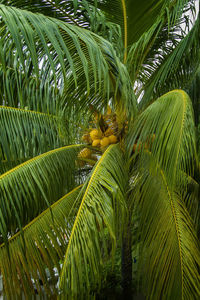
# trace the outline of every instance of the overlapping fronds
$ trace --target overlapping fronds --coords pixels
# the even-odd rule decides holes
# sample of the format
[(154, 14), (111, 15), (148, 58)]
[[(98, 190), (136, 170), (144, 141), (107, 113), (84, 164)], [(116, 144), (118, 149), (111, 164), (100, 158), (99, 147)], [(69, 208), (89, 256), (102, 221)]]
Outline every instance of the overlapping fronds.
[(114, 255), (117, 237), (122, 231), (126, 208), (124, 195), (127, 182), (125, 172), (124, 161), (122, 157), (122, 153), (118, 145), (112, 145), (106, 150), (101, 158), (94, 168), (86, 189), (82, 197), (80, 206), (76, 216), (67, 248), (60, 278), (59, 286), (60, 286), (62, 299), (85, 299), (95, 293), (96, 286), (100, 285), (102, 280), (101, 273), (104, 261), (108, 255)]
[(199, 38), (200, 32), (199, 21), (199, 17), (198, 17), (193, 27), (185, 37), (180, 38), (180, 42), (176, 37), (176, 44), (174, 45), (168, 41), (164, 47), (157, 51), (154, 50), (155, 56), (149, 57), (144, 61), (144, 65), (139, 69), (140, 75), (138, 78), (142, 83), (140, 92), (143, 91), (145, 92), (141, 102), (143, 104), (145, 104), (152, 100), (152, 97), (159, 96), (168, 91), (177, 88), (183, 88), (187, 87), (188, 83), (193, 77), (199, 64), (199, 59), (200, 55), (199, 48)]
[[(0, 104), (5, 105), (11, 107), (22, 108), (27, 108), (30, 110), (39, 111), (41, 112), (56, 115), (64, 108), (60, 106), (61, 100), (61, 91), (53, 85), (53, 78), (48, 81), (43, 80), (39, 82), (34, 75), (30, 75), (33, 70), (30, 62), (30, 67), (26, 74), (21, 70), (16, 68), (12, 68), (7, 66), (3, 71), (0, 66)], [(13, 62), (11, 60), (10, 65), (12, 66)]]
[(6, 172), (10, 168), (18, 164), (35, 156), (64, 145), (67, 141), (67, 133), (61, 118), (46, 114), (32, 111), (0, 106), (0, 124), (1, 128), (0, 143), (0, 172), (2, 173)]
[(76, 155), (82, 146), (80, 145), (74, 145), (72, 146), (67, 146), (50, 151), (33, 158), (18, 166), (12, 169), (0, 176), (0, 200), (0, 233), (4, 241), (6, 242), (9, 235), (14, 233), (28, 223), (44, 209), (48, 207), (66, 192), (73, 188), (75, 184), (74, 172)]
[(40, 294), (41, 300), (45, 290), (46, 295), (52, 296), (52, 294), (56, 293), (56, 282), (58, 279), (55, 271), (60, 272), (61, 265), (60, 261), (63, 259), (70, 234), (71, 229), (76, 211), (72, 209), (75, 203), (78, 205), (80, 201), (76, 200), (80, 190), (80, 186), (60, 199), (30, 222), (27, 226), (23, 228), (23, 240), (20, 232), (16, 234), (8, 241), (9, 255), (4, 243), (0, 247), (0, 271), (3, 276), (3, 280), (4, 292), (8, 299), (22, 298), (23, 294), (29, 300), (36, 292)]
[(162, 96), (152, 104), (143, 112), (139, 115), (137, 119), (130, 128), (130, 131), (127, 145), (130, 154), (132, 153), (133, 145), (137, 143), (136, 154), (138, 153), (143, 154), (145, 147), (150, 148), (153, 155), (159, 164), (165, 171), (172, 186), (177, 181), (182, 171), (190, 175), (193, 173), (194, 161), (196, 157), (196, 148), (195, 133), (192, 104), (189, 97), (183, 90), (174, 90)]
[(0, 5), (1, 27), (1, 39), (0, 48), (2, 71), (6, 71), (9, 66), (13, 70), (13, 66), (21, 71), (24, 75), (24, 83), (31, 76), (36, 77), (39, 87), (43, 81), (50, 82), (56, 88), (60, 89), (66, 97), (63, 101), (74, 104), (75, 100), (81, 104), (86, 103), (87, 105), (93, 101), (98, 105), (107, 105), (109, 99), (123, 85), (123, 97), (124, 105), (127, 104), (130, 97), (130, 83), (124, 75), (124, 71), (117, 57), (111, 44), (104, 39), (80, 27), (71, 25), (56, 19), (51, 18), (38, 14), (34, 14), (28, 11), (18, 9), (11, 7)]
[(197, 228), (199, 220), (200, 215), (199, 202), (199, 182), (198, 177), (197, 179), (194, 173), (193, 177), (192, 177), (187, 174), (181, 171), (181, 175), (180, 175), (176, 184), (175, 190), (178, 190), (181, 197), (184, 202), (187, 209), (193, 221), (195, 228)]
[[(199, 88), (200, 82), (200, 64), (199, 64), (197, 69), (195, 73), (194, 71), (194, 76), (191, 81), (188, 85), (187, 88), (187, 92), (189, 95), (191, 99), (193, 105), (194, 111), (195, 121), (195, 125), (198, 126), (199, 124), (200, 118), (199, 120), (200, 112), (200, 92)], [(199, 132), (198, 130), (198, 134), (199, 136)], [(199, 153), (200, 155), (200, 150)]]
[[(158, 11), (162, 8), (164, 1), (160, 0), (161, 1), (143, 1), (143, 3), (137, 0), (132, 1), (128, 0), (119, 0), (114, 3), (107, 0), (101, 1), (96, 1), (98, 6), (105, 14), (108, 20), (113, 21), (119, 24), (122, 29), (123, 38), (125, 47), (136, 41), (141, 34), (148, 29), (150, 25), (154, 22), (157, 15)], [(87, 2), (92, 2), (91, 0)]]
[[(145, 291), (147, 299), (192, 299), (194, 300), (200, 298), (200, 279), (199, 275), (200, 259), (200, 248), (192, 220), (181, 197), (181, 191), (171, 189), (170, 185), (164, 172), (156, 163), (152, 161), (152, 156), (147, 155), (146, 158), (140, 166), (140, 171), (136, 170), (133, 176), (133, 183), (135, 176), (138, 178), (137, 183), (133, 188), (132, 195), (132, 199), (139, 212), (139, 223), (140, 249), (141, 251), (139, 256), (141, 281), (143, 282), (143, 290)], [(152, 166), (153, 162), (155, 172), (148, 171), (147, 166)], [(142, 166), (146, 168), (142, 173)]]
[(98, 35), (103, 36), (106, 40), (110, 41), (119, 55), (123, 57), (123, 47), (121, 35), (121, 29), (119, 25), (106, 19), (105, 14), (101, 10), (97, 9), (96, 1), (78, 0), (70, 0), (66, 1), (60, 0), (52, 0), (42, 1), (44, 0), (26, 1), (16, 0), (6, 1), (2, 0), (1, 3), (7, 5), (12, 6), (30, 11), (34, 13), (42, 13), (43, 15), (56, 18), (73, 25), (80, 26), (98, 34)]
[(16, 7), (22, 9), (28, 10), (34, 13), (41, 13), (47, 16), (56, 18), (75, 25), (85, 27), (89, 27), (90, 23), (89, 17), (90, 15), (89, 4), (86, 7), (87, 1), (83, 0), (69, 0), (65, 1), (61, 0), (45, 0), (47, 1), (39, 0), (27, 0), (23, 1), (19, 0), (13, 0), (9, 1), (5, 0), (1, 0), (2, 4)]
[[(172, 16), (169, 25), (173, 24), (181, 14), (185, 5), (189, 2), (185, 0), (169, 1), (161, 0), (157, 1), (151, 0), (151, 1), (125, 0), (119, 0), (114, 3), (107, 0), (101, 1), (96, 1), (98, 8), (105, 13), (106, 19), (117, 24), (121, 27), (122, 35), (124, 46), (124, 61), (126, 61), (126, 57), (130, 46), (138, 40), (144, 32), (148, 31), (151, 26), (158, 20), (161, 20), (166, 12), (172, 10)], [(88, 0), (89, 4), (95, 1)]]
[(137, 81), (137, 83), (141, 82), (143, 84), (145, 83), (145, 79), (149, 78), (154, 69), (158, 66), (158, 62), (161, 58), (164, 53), (168, 53), (174, 49), (182, 37), (184, 33), (182, 27), (185, 19), (181, 18), (176, 24), (175, 26), (170, 27), (169, 25), (172, 18), (172, 11), (168, 16), (167, 11), (162, 17), (157, 19), (153, 24), (148, 31), (144, 32), (138, 41), (134, 43), (130, 48), (128, 54), (127, 66), (133, 82)]

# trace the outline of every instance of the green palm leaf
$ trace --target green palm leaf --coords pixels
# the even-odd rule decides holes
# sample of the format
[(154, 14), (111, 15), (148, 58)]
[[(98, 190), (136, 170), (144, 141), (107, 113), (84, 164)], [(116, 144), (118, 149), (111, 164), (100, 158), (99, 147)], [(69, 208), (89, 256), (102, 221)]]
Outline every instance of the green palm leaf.
[(124, 171), (124, 163), (121, 152), (118, 145), (112, 145), (106, 150), (94, 169), (80, 204), (72, 230), (67, 248), (60, 278), (60, 287), (62, 291), (61, 298), (66, 299), (84, 299), (89, 295), (91, 290), (101, 283), (101, 273), (104, 261), (109, 253), (107, 241), (108, 235), (110, 240), (110, 247), (113, 253), (116, 246), (116, 239), (119, 233), (122, 232), (126, 207), (124, 196), (125, 188), (127, 183)]
[(88, 26), (88, 16), (87, 11), (84, 11), (86, 8), (84, 1), (78, 1), (70, 0), (63, 2), (63, 0), (49, 0), (45, 1), (39, 0), (28, 1), (14, 0), (9, 1), (5, 0), (1, 0), (1, 3), (5, 5), (13, 6), (18, 8), (30, 11), (36, 13), (41, 13), (47, 16), (56, 18), (72, 24), (85, 27)]
[(199, 37), (200, 33), (199, 20), (199, 15), (193, 27), (190, 31), (176, 46), (169, 47), (160, 54), (158, 58), (154, 58), (154, 61), (150, 59), (140, 71), (143, 69), (143, 74), (141, 74), (141, 80), (144, 85), (142, 89), (145, 93), (141, 103), (147, 104), (152, 98), (154, 96), (159, 96), (168, 91), (177, 88), (183, 88), (187, 87), (188, 83), (193, 77), (199, 64), (199, 51), (197, 50), (199, 47)]
[(0, 197), (1, 201), (0, 208), (0, 232), (4, 240), (7, 241), (8, 235), (15, 233), (15, 231), (20, 229), (38, 215), (41, 211), (49, 206), (63, 195), (66, 190), (69, 191), (75, 184), (74, 172), (77, 153), (81, 148), (81, 145), (75, 145), (71, 146), (67, 146), (50, 151), (33, 158), (18, 166), (12, 169), (0, 176)]
[(44, 80), (39, 81), (35, 76), (30, 62), (29, 70), (27, 70), (28, 74), (24, 74), (22, 70), (13, 67), (13, 60), (9, 63), (12, 67), (7, 66), (4, 70), (0, 67), (0, 97), (1, 95), (0, 101), (1, 105), (5, 105), (11, 107), (21, 108), (23, 109), (28, 107), (28, 109), (41, 112), (55, 115), (64, 109), (60, 106), (61, 100), (61, 91), (53, 85), (53, 79), (46, 82)]
[[(194, 72), (194, 76), (191, 81), (188, 85), (187, 87), (187, 91), (190, 97), (193, 104), (194, 110), (195, 121), (195, 125), (198, 126), (199, 122), (200, 109), (199, 102), (200, 104), (199, 98), (200, 100), (200, 93), (199, 89), (200, 79), (200, 66), (199, 63), (196, 72)], [(199, 146), (199, 140), (198, 142), (198, 155), (200, 155)], [(199, 137), (197, 138), (199, 139)], [(199, 133), (198, 134), (199, 136)]]
[[(196, 148), (195, 133), (192, 104), (189, 97), (183, 90), (174, 90), (162, 96), (152, 104), (143, 112), (139, 115), (137, 120), (133, 124), (129, 134), (128, 143), (129, 152), (132, 153), (134, 143), (137, 143), (136, 154), (140, 152), (144, 153), (145, 143), (149, 143), (154, 134), (155, 135), (155, 139), (152, 144), (151, 151), (154, 157), (165, 171), (172, 185), (178, 180), (181, 171), (185, 172), (190, 175), (193, 173), (193, 160), (196, 156)], [(140, 143), (142, 146), (142, 151), (139, 150)]]
[[(181, 197), (181, 191), (171, 189), (170, 185), (164, 172), (154, 160), (154, 168), (155, 172), (147, 172), (139, 173), (140, 178), (133, 189), (132, 198), (136, 206), (139, 210), (139, 227), (141, 252), (139, 256), (140, 264), (141, 279), (144, 285), (143, 287), (146, 292), (147, 299), (169, 299), (173, 297), (173, 299), (198, 299), (200, 296), (200, 279), (198, 269), (200, 265), (200, 252), (199, 243), (197, 238), (192, 220)], [(147, 155), (145, 162), (145, 167), (153, 164)], [(135, 175), (138, 174), (135, 169)], [(144, 167), (144, 163), (140, 167)]]
[[(166, 88), (163, 84), (164, 82), (163, 77), (167, 80), (168, 76), (173, 76), (175, 69), (180, 73), (185, 70), (182, 67), (177, 70), (179, 61), (185, 61), (185, 54), (182, 59), (181, 50), (182, 48), (182, 54), (185, 52), (184, 47), (188, 52), (193, 51), (194, 57), (195, 55), (194, 62), (196, 58), (196, 47), (190, 47), (189, 43), (194, 43), (194, 34), (190, 33), (187, 39), (187, 47), (182, 41), (182, 46), (178, 45), (182, 39), (184, 40), (187, 34), (191, 29), (190, 19), (192, 14), (194, 14), (195, 4), (189, 1), (185, 1), (183, 10), (181, 15), (181, 9), (177, 15), (175, 0), (174, 4), (170, 6), (161, 14), (159, 16), (150, 28), (142, 34), (138, 41), (132, 44), (128, 52), (127, 66), (133, 82), (135, 82), (136, 89), (139, 89), (139, 92), (146, 91), (145, 85), (148, 85), (152, 83), (154, 75), (161, 65), (165, 63), (165, 68), (163, 67), (161, 72), (159, 73), (161, 82), (157, 82), (154, 86), (158, 84), (163, 85), (160, 89)], [(169, 88), (169, 90), (173, 88), (179, 88), (182, 86), (177, 84), (177, 79), (173, 87)], [(146, 97), (146, 101), (150, 101), (149, 94)], [(175, 24), (174, 21), (175, 14), (177, 19)], [(174, 78), (169, 81), (173, 83)], [(187, 16), (189, 10), (190, 17)], [(183, 84), (180, 79), (179, 84)], [(176, 55), (171, 54), (175, 51)], [(164, 62), (168, 59), (168, 63)], [(188, 65), (185, 66), (187, 70)], [(165, 92), (161, 92), (162, 95)]]
[[(56, 278), (55, 273), (55, 266), (60, 272), (60, 263), (59, 261), (63, 259), (71, 228), (70, 222), (73, 222), (73, 213), (72, 208), (77, 199), (81, 187), (79, 186), (56, 202), (30, 222), (27, 226), (23, 228), (23, 240), (20, 232), (16, 234), (8, 240), (9, 254), (4, 244), (0, 245), (0, 271), (3, 276), (4, 291), (9, 299), (14, 299), (16, 296), (30, 298), (35, 294), (34, 288), (42, 295), (42, 289), (40, 283), (41, 279), (47, 295), (51, 296), (55, 291)], [(50, 278), (52, 283), (51, 288), (48, 281)]]
[(61, 118), (46, 114), (32, 111), (0, 106), (0, 124), (1, 128), (0, 143), (0, 157), (1, 161), (0, 164), (1, 174), (10, 168), (35, 156), (63, 145), (67, 140), (67, 133), (62, 118)]
[[(144, 32), (148, 31), (153, 24), (162, 20), (164, 15), (166, 15), (166, 12), (172, 11), (171, 18), (169, 26), (173, 24), (177, 18), (179, 18), (182, 12), (185, 5), (189, 2), (185, 0), (179, 1), (168, 1), (163, 0), (155, 1), (153, 0), (149, 1), (127, 0), (119, 0), (114, 3), (110, 1), (106, 0), (96, 1), (97, 6), (105, 15), (107, 20), (117, 23), (121, 28), (123, 38), (124, 46), (124, 61), (126, 61), (126, 57), (130, 47), (136, 42), (137, 42)], [(88, 0), (89, 3), (94, 3), (95, 1)]]
[(198, 226), (199, 218), (199, 202), (198, 198), (199, 188), (199, 183), (192, 177), (183, 172), (181, 172), (181, 176), (178, 177), (178, 180), (176, 184), (176, 188), (174, 188), (181, 192), (179, 192), (181, 196), (181, 198), (184, 202), (187, 209), (193, 221), (195, 228), (199, 227)]
[[(125, 72), (116, 55), (111, 44), (102, 38), (82, 28), (68, 24), (56, 19), (46, 17), (39, 14), (34, 14), (28, 11), (0, 5), (1, 26), (2, 30), (1, 33), (0, 54), (4, 53), (1, 57), (2, 69), (6, 70), (9, 65), (10, 69), (14, 66), (22, 71), (27, 78), (31, 75), (36, 77), (39, 83), (44, 81), (49, 82), (63, 92), (64, 100), (64, 104), (69, 103), (80, 102), (81, 106), (87, 105), (92, 102), (97, 105), (107, 105), (110, 96), (115, 96), (115, 92), (119, 90), (122, 98), (124, 106), (134, 104), (131, 111), (135, 109), (136, 104), (131, 87), (130, 80), (127, 81), (127, 72)], [(111, 83), (111, 76), (114, 83)], [(38, 68), (41, 63), (42, 67)], [(32, 70), (30, 73), (30, 65)]]

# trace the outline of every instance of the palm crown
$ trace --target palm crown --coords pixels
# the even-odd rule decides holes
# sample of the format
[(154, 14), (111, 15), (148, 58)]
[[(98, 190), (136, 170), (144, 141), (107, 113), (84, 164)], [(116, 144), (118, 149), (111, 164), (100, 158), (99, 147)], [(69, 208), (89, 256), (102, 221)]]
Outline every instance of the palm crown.
[[(198, 122), (199, 46), (199, 16), (195, 9), (195, 1), (146, 0), (92, 1), (41, 1), (2, 1), (0, 5), (1, 38), (0, 43), (1, 124), (0, 145), (1, 156), (0, 167), (1, 202), (0, 207), (0, 268), (3, 279), (4, 294), (10, 299), (25, 296), (29, 299), (36, 291), (42, 296), (46, 295), (63, 299), (92, 299), (100, 296), (99, 290), (109, 282), (109, 274), (121, 271), (120, 284), (127, 299), (131, 299), (135, 281), (147, 299), (198, 299), (200, 295), (200, 256), (198, 236), (199, 228), (199, 181), (198, 140), (196, 134)], [(85, 142), (79, 141), (85, 133)]]

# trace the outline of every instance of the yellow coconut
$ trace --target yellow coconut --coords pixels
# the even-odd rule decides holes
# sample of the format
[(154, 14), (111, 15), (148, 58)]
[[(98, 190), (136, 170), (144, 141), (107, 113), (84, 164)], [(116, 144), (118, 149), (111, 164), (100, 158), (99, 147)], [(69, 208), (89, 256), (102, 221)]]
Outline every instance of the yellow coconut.
[(81, 158), (90, 158), (92, 153), (92, 151), (90, 149), (86, 148), (84, 148), (84, 149), (80, 151), (78, 157)]
[(103, 138), (102, 137), (102, 133), (100, 129), (98, 130), (99, 129), (94, 129), (90, 132), (90, 136), (92, 140), (93, 141), (99, 139)]
[(101, 142), (101, 147), (105, 147), (109, 145), (110, 143), (109, 138), (107, 137), (103, 137), (105, 138), (101, 139), (101, 140), (100, 144)]
[(112, 128), (109, 127), (105, 132), (105, 136), (108, 137), (112, 135), (114, 134), (112, 133), (114, 133)]
[(117, 137), (115, 135), (111, 135), (107, 138), (109, 138), (110, 144), (114, 144), (117, 143)]
[(93, 141), (92, 144), (93, 147), (97, 147), (100, 146), (100, 141), (102, 140), (99, 139), (97, 139)]

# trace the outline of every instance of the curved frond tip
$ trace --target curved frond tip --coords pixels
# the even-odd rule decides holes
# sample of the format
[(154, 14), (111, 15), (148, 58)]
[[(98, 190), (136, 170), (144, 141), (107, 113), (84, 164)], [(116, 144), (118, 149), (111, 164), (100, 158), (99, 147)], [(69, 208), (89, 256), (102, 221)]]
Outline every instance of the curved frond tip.
[(139, 145), (142, 145), (140, 153), (144, 153), (149, 142), (153, 137), (153, 141), (151, 147), (151, 153), (165, 171), (172, 185), (174, 184), (180, 174), (180, 170), (189, 174), (193, 174), (193, 161), (196, 157), (196, 149), (195, 132), (193, 112), (191, 101), (188, 95), (183, 90), (173, 90), (159, 98), (143, 112), (138, 117), (134, 123), (130, 127), (130, 129), (127, 146), (130, 154), (132, 153), (133, 145), (137, 143), (136, 153), (139, 153)]
[(75, 176), (74, 172), (75, 166), (75, 161), (78, 151), (84, 146), (80, 145), (75, 145), (71, 146), (67, 146), (50, 151), (40, 155), (12, 169), (0, 176), (0, 197), (1, 201), (0, 206), (0, 232), (5, 242), (7, 241), (9, 235), (11, 235), (29, 222), (43, 210), (49, 206), (63, 195), (66, 190), (70, 190), (75, 184)]
[[(75, 203), (78, 205), (80, 201), (76, 200), (81, 189), (81, 185), (57, 201), (49, 208), (44, 211), (33, 220), (29, 224), (23, 228), (23, 240), (20, 231), (8, 240), (8, 250), (4, 243), (0, 247), (0, 271), (3, 276), (4, 293), (11, 299), (17, 295), (22, 297), (23, 293), (27, 299), (31, 298), (36, 292), (44, 296), (42, 290), (41, 281), (47, 295), (52, 296), (56, 291), (56, 282), (58, 279), (56, 276), (56, 270), (60, 273), (60, 260), (63, 259), (70, 234), (71, 228), (73, 224), (75, 211), (72, 209)], [(49, 282), (51, 279), (52, 285)]]
[(91, 295), (93, 289), (100, 285), (104, 260), (111, 255), (113, 258), (117, 237), (122, 231), (126, 209), (126, 205), (124, 197), (125, 193), (125, 187), (127, 183), (124, 171), (124, 164), (121, 151), (118, 145), (113, 145), (106, 150), (94, 169), (88, 183), (86, 184), (84, 193), (81, 199), (81, 203), (73, 226), (66, 252), (59, 283), (62, 299), (86, 299), (88, 295)]
[(139, 267), (143, 289), (148, 299), (154, 300), (165, 299), (199, 299), (200, 295), (200, 278), (199, 274), (200, 262), (200, 251), (199, 242), (195, 230), (193, 222), (187, 210), (184, 202), (181, 196), (181, 191), (174, 191), (169, 184), (166, 174), (157, 164), (155, 160), (152, 160), (152, 156), (147, 155), (144, 161), (145, 167), (153, 165), (157, 172), (148, 171), (140, 173), (138, 183), (133, 187), (132, 196), (132, 200), (137, 208), (140, 216), (139, 227), (140, 242)]
[[(65, 140), (64, 135), (65, 137), (64, 125), (60, 117), (43, 113), (15, 108), (4, 106), (0, 106), (0, 124), (1, 128), (0, 143), (0, 172), (4, 173), (10, 168), (22, 162), (40, 154), (59, 147), (63, 145)], [(61, 133), (61, 128), (62, 130), (62, 136)]]

